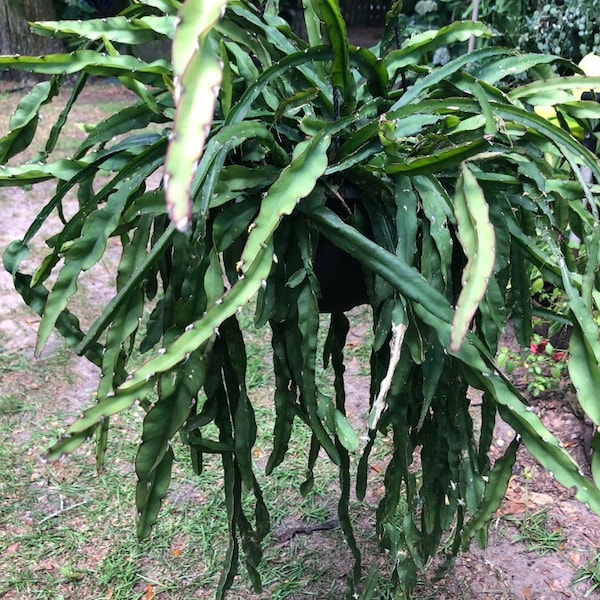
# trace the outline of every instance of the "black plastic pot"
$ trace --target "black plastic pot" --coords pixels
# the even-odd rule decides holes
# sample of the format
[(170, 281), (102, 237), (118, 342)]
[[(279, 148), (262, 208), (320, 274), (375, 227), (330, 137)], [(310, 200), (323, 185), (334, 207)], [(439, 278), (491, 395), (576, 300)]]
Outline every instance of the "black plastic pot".
[[(360, 305), (366, 304), (369, 300), (364, 269), (357, 259), (336, 246), (326, 238), (322, 236), (319, 240), (315, 258), (315, 274), (319, 282), (321, 290), (321, 297), (319, 301), (319, 309), (321, 313), (344, 312)], [(347, 185), (340, 187), (339, 194), (330, 194), (325, 205), (335, 211), (345, 222), (356, 217), (356, 211), (361, 213), (361, 220), (367, 222), (362, 207), (359, 191), (354, 186)], [(369, 231), (366, 235), (372, 236)]]

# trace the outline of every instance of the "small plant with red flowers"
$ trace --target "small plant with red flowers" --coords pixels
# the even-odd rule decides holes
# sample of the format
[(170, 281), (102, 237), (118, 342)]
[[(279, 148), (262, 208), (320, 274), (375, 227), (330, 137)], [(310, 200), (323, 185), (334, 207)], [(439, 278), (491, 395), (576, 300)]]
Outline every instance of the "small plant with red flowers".
[(501, 348), (498, 357), (498, 363), (507, 375), (511, 375), (518, 369), (522, 369), (527, 391), (531, 396), (536, 397), (551, 391), (561, 389), (568, 380), (567, 366), (568, 360), (568, 350), (554, 348), (550, 340), (537, 333), (533, 336), (528, 349), (521, 352), (514, 352), (505, 347)]
[(529, 353), (523, 364), (527, 372), (529, 381), (527, 386), (527, 390), (533, 397), (537, 397), (543, 393), (558, 389), (567, 374), (567, 350), (557, 350), (549, 340), (543, 337), (538, 334), (534, 334), (529, 349)]

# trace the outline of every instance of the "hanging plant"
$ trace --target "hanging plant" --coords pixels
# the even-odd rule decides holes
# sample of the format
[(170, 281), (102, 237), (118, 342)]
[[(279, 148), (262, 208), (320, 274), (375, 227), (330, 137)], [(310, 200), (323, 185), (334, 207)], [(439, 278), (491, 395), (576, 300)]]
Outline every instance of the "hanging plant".
[[(271, 329), (275, 381), (273, 449), (266, 468), (268, 474), (284, 462), (291, 432), (301, 422), (312, 431), (306, 492), (321, 449), (340, 471), (339, 521), (356, 561), (350, 588), (359, 583), (361, 559), (348, 510), (354, 462), (356, 496), (365, 497), (370, 453), (385, 433), (393, 440), (376, 526), (381, 543), (395, 558), (393, 578), (406, 594), (442, 542), (455, 554), (475, 536), (484, 543), (487, 524), (503, 497), (521, 440), (537, 460), (594, 511), (600, 512), (600, 492), (538, 418), (494, 363), (498, 339), (509, 317), (523, 346), (529, 346), (531, 328), (530, 274), (532, 267), (567, 296), (572, 332), (569, 368), (583, 410), (597, 426), (600, 416), (594, 393), (599, 376), (600, 346), (597, 323), (598, 189), (580, 176), (583, 167), (600, 179), (599, 161), (567, 131), (535, 114), (534, 105), (552, 105), (585, 127), (600, 114), (594, 102), (574, 102), (568, 90), (582, 87), (582, 77), (551, 78), (508, 89), (503, 78), (572, 65), (553, 57), (486, 47), (432, 69), (426, 61), (436, 49), (490, 34), (480, 23), (460, 23), (412, 37), (396, 50), (393, 9), (380, 45), (372, 49), (350, 46), (336, 0), (306, 1), (304, 12), (308, 42), (299, 39), (275, 13), (276, 3), (212, 0), (143, 0), (111, 19), (33, 24), (36, 33), (101, 44), (102, 49), (39, 57), (0, 57), (1, 66), (52, 75), (20, 101), (7, 135), (0, 140), (0, 186), (23, 186), (55, 180), (56, 190), (22, 239), (11, 243), (3, 260), (25, 302), (41, 315), (36, 352), (40, 353), (54, 329), (101, 370), (96, 403), (69, 427), (48, 453), (50, 461), (74, 450), (94, 435), (101, 467), (112, 417), (138, 402), (146, 412), (136, 460), (139, 537), (149, 536), (169, 486), (174, 453), (170, 440), (180, 433), (200, 476), (205, 453), (221, 455), (230, 542), (217, 595), (224, 598), (242, 554), (254, 587), (261, 589), (257, 566), (270, 524), (252, 458), (257, 426), (247, 387), (244, 336), (236, 316), (239, 308), (253, 301), (256, 324)], [(344, 310), (365, 300), (372, 307), (374, 338), (371, 357), (371, 410), (365, 431), (354, 432), (345, 414), (344, 349), (349, 322)], [(118, 78), (139, 100), (95, 126), (70, 159), (50, 159), (67, 114), (91, 75)], [(68, 307), (81, 274), (100, 262), (112, 238), (122, 247), (114, 296), (87, 330)], [(77, 74), (67, 106), (35, 161), (15, 164), (19, 153), (31, 143), (41, 107), (55, 98), (67, 75)], [(49, 250), (32, 273), (23, 269), (30, 242), (71, 190), (76, 192), (80, 208), (48, 242)], [(173, 58), (148, 63), (114, 50), (166, 37), (172, 39)], [(324, 361), (334, 371), (334, 390), (321, 389), (316, 381), (319, 312), (330, 312)], [(516, 430), (515, 440), (492, 466), (489, 454), (496, 414)], [(482, 391), (481, 407), (470, 405), (469, 387)], [(402, 496), (410, 510), (399, 524), (396, 515)], [(576, 253), (564, 233), (573, 231), (582, 242)], [(132, 356), (140, 352), (147, 358), (141, 366), (131, 367)], [(246, 493), (255, 495), (251, 514), (243, 501)], [(146, 308), (151, 312), (145, 328), (139, 327)], [(217, 427), (218, 437), (207, 434), (209, 424)], [(476, 411), (482, 427), (477, 432), (473, 423)]]

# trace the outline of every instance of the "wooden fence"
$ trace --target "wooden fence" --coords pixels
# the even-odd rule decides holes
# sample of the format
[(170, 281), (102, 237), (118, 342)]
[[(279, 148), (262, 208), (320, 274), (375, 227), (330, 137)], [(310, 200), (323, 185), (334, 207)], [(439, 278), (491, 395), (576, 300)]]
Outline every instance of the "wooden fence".
[(356, 27), (365, 26), (381, 26), (385, 24), (385, 16), (391, 7), (393, 0), (373, 0), (369, 2), (353, 0), (341, 0), (339, 4), (347, 25)]

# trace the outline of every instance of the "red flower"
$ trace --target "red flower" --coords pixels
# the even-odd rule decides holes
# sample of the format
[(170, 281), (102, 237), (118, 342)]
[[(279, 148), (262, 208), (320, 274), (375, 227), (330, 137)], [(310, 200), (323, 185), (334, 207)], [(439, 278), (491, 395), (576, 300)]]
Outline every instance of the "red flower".
[(531, 354), (543, 354), (545, 351), (548, 341), (544, 339), (541, 339), (537, 342), (531, 342), (530, 346), (530, 350)]
[(564, 351), (557, 351), (552, 354), (552, 359), (556, 362), (560, 362), (564, 360), (566, 356), (566, 352)]

